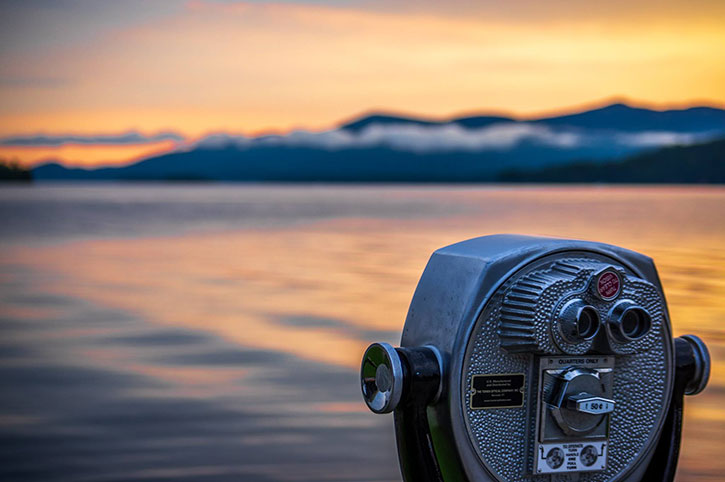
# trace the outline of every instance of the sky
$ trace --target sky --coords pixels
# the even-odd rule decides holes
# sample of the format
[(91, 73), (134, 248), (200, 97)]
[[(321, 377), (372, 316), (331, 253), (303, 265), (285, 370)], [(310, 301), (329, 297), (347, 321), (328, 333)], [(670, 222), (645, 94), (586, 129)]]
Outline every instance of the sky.
[[(215, 132), (254, 134), (295, 129), (325, 129), (362, 113), (377, 110), (443, 117), (472, 112), (500, 112), (525, 117), (601, 104), (615, 98), (657, 108), (697, 105), (725, 106), (725, 3), (720, 0), (610, 1), (606, 2), (514, 0), (508, 2), (403, 0), (277, 1), (130, 0), (118, 1), (17, 0), (0, 2), (0, 139), (23, 137), (35, 142), (0, 145), (0, 158), (16, 158), (29, 165), (53, 158), (72, 165), (118, 164), (173, 148), (180, 141), (156, 134), (170, 131), (191, 139)], [(70, 136), (106, 137), (93, 143), (61, 140)], [(38, 135), (54, 136), (55, 142), (38, 141)], [(128, 132), (139, 133), (134, 142), (122, 137)]]

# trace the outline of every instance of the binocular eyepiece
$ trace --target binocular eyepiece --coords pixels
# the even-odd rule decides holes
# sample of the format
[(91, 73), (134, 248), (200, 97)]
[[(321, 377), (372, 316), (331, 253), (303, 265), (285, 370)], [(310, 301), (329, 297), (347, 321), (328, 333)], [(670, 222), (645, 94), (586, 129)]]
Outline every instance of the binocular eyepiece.
[(611, 328), (612, 335), (619, 341), (623, 343), (636, 340), (647, 334), (651, 327), (652, 322), (650, 314), (643, 308), (630, 301), (622, 301), (613, 307), (611, 312), (609, 321)]
[(361, 369), (361, 388), (366, 405), (375, 413), (393, 412), (402, 474), (406, 481), (474, 480), (479, 481), (568, 481), (673, 480), (679, 448), (684, 395), (698, 394), (708, 383), (710, 364), (708, 350), (700, 339), (691, 334), (673, 340), (667, 307), (653, 261), (644, 255), (613, 246), (590, 242), (505, 235), (476, 238), (443, 248), (433, 253), (412, 299), (399, 348), (383, 343), (373, 343), (364, 354)]
[(559, 315), (560, 324), (559, 327), (561, 335), (568, 343), (576, 343), (593, 339), (599, 331), (600, 323), (600, 319), (598, 311), (592, 306), (587, 304), (584, 300), (579, 299), (575, 299), (570, 301), (563, 306)]

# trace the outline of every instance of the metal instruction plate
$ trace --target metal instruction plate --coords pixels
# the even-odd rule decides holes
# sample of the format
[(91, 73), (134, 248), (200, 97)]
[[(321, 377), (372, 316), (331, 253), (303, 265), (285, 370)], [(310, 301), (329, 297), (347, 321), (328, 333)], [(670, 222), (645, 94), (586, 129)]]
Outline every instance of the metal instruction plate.
[(538, 446), (537, 455), (537, 473), (544, 474), (570, 472), (598, 471), (606, 469), (607, 447), (608, 441), (588, 442), (556, 443), (542, 444)]
[(484, 409), (503, 408), (522, 407), (524, 402), (525, 375), (520, 373), (515, 374), (493, 374), (473, 375), (471, 383), (470, 406), (473, 409)]

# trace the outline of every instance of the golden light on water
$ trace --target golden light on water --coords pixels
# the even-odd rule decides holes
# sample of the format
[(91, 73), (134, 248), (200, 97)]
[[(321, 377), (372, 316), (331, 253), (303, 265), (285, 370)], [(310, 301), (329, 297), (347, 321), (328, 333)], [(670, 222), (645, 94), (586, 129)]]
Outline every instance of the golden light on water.
[[(162, 384), (125, 390), (120, 393), (150, 400), (182, 397), (201, 400), (220, 399), (256, 411), (281, 410), (302, 425), (371, 427), (381, 422), (365, 413), (365, 406), (347, 398), (287, 398), (296, 392), (278, 383), (258, 381), (278, 372), (259, 364), (268, 357), (280, 358), (291, 374), (307, 361), (348, 373), (344, 388), (356, 392), (356, 374), (363, 349), (372, 341), (397, 342), (415, 286), (431, 252), (439, 247), (479, 235), (509, 232), (598, 240), (642, 252), (654, 258), (667, 295), (675, 335), (694, 333), (706, 340), (713, 358), (712, 376), (706, 393), (686, 400), (686, 422), (679, 480), (716, 480), (710, 476), (725, 471), (725, 461), (716, 456), (723, 447), (720, 434), (725, 427), (725, 407), (722, 394), (725, 387), (725, 251), (724, 192), (721, 188), (636, 187), (506, 188), (473, 189), (465, 188), (275, 188), (225, 187), (240, 210), (252, 203), (275, 203), (285, 209), (324, 199), (323, 207), (342, 202), (349, 214), (310, 222), (290, 221), (265, 226), (252, 224), (245, 228), (199, 231), (203, 223), (187, 233), (166, 233), (22, 244), (7, 243), (0, 258), (4, 283), (11, 285), (24, 279), (26, 271), (37, 274), (32, 286), (34, 292), (130, 315), (142, 324), (132, 329), (143, 334), (163, 327), (222, 339), (229, 345), (251, 350), (252, 355), (198, 351), (192, 344), (108, 345), (93, 340), (125, 336), (127, 325), (105, 322), (101, 313), (94, 323), (63, 328), (64, 308), (49, 310), (17, 302), (2, 306), (3, 314), (29, 322), (56, 319), (51, 345), (73, 339), (79, 346), (65, 363), (80, 363), (139, 375)], [(371, 200), (386, 207), (382, 212), (368, 207)], [(392, 214), (400, 205), (406, 205), (407, 215)], [(284, 436), (269, 429), (264, 437)], [(197, 188), (197, 196), (215, 187)], [(23, 339), (33, 340), (31, 331)]]
[[(719, 189), (658, 188), (654, 189), (594, 188), (507, 189), (384, 193), (392, 197), (416, 197), (454, 200), (470, 209), (470, 214), (421, 220), (393, 220), (357, 218), (320, 222), (310, 226), (249, 230), (229, 233), (136, 239), (88, 241), (15, 251), (12, 258), (29, 265), (53, 271), (74, 282), (54, 284), (44, 287), (126, 310), (139, 311), (150, 319), (217, 331), (239, 343), (288, 352), (300, 356), (351, 367), (359, 364), (359, 352), (369, 341), (355, 332), (364, 329), (400, 331), (413, 290), (430, 254), (439, 247), (476, 236), (506, 232), (601, 240), (649, 254), (656, 261), (670, 304), (676, 333), (708, 331), (708, 327), (717, 327), (725, 308), (720, 294), (725, 293), (725, 258), (721, 247), (725, 226), (709, 221), (719, 214), (701, 206), (716, 206), (722, 195)], [(339, 320), (343, 326), (296, 327), (274, 319), (299, 316)], [(532, 207), (543, 203), (547, 206), (546, 212)], [(688, 229), (672, 230), (680, 222)]]

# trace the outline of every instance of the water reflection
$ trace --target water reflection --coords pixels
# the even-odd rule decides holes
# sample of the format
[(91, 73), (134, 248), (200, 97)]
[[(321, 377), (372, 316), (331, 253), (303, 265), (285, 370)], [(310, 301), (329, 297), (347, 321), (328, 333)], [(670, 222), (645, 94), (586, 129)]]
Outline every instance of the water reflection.
[[(676, 335), (691, 331), (703, 335), (714, 356), (713, 379), (705, 394), (688, 400), (680, 480), (716, 480), (725, 470), (725, 461), (717, 455), (725, 448), (719, 434), (725, 427), (725, 331), (719, 323), (725, 313), (725, 190), (672, 188), (581, 188), (509, 189), (371, 188), (127, 187), (39, 188), (3, 192), (5, 224), (0, 259), (0, 393), (0, 474), (5, 478), (65, 479), (314, 480), (398, 480), (391, 420), (367, 414), (360, 399), (356, 373), (362, 350), (372, 339), (396, 342), (417, 280), (432, 250), (469, 237), (499, 232), (516, 232), (602, 240), (641, 251), (656, 259), (668, 297)], [(45, 207), (56, 216), (38, 215)]]

